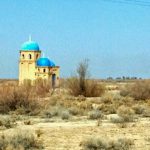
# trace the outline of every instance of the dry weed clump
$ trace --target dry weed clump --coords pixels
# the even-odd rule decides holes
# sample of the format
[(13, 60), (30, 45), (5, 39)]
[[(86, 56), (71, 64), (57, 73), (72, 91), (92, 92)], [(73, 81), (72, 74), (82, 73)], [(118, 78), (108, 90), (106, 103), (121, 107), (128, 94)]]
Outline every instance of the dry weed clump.
[(130, 150), (130, 148), (131, 150), (133, 143), (134, 145), (133, 140), (125, 138), (119, 138), (116, 140), (108, 140), (100, 138), (94, 138), (96, 137), (92, 138), (86, 140), (80, 143), (82, 144), (80, 144), (83, 148), (83, 150)]
[(37, 95), (42, 97), (46, 97), (48, 93), (51, 94), (53, 93), (50, 93), (50, 90), (52, 90), (52, 86), (50, 85), (53, 85), (49, 82), (46, 81), (48, 80), (38, 79), (36, 80), (35, 81), (35, 85), (34, 89)]
[(0, 127), (3, 128), (12, 128), (16, 126), (16, 124), (15, 120), (9, 117), (0, 117)]
[(118, 116), (117, 117), (115, 116), (116, 117), (111, 117), (110, 120), (112, 123), (124, 123), (124, 119), (122, 117)]
[(11, 111), (15, 111), (20, 114), (31, 114), (31, 115), (38, 112), (36, 111), (39, 111), (39, 107), (38, 103), (35, 98), (33, 94), (31, 93), (33, 92), (31, 88), (29, 87), (20, 86), (22, 87), (17, 87), (11, 86), (13, 87), (8, 86), (4, 86), (0, 88), (0, 113), (9, 113)]
[(80, 111), (79, 108), (75, 107), (71, 107), (68, 109), (70, 114), (75, 116), (82, 113)]
[(144, 117), (150, 117), (150, 107), (146, 105), (144, 105), (136, 104), (136, 105), (132, 107), (136, 114), (141, 115)]
[(12, 135), (1, 135), (0, 138), (0, 150), (27, 150), (32, 149), (36, 150), (40, 149), (39, 150), (43, 149), (43, 147), (42, 143), (37, 140), (34, 135), (26, 131), (20, 131)]
[(102, 96), (100, 100), (101, 103), (99, 104), (98, 109), (106, 113), (107, 114), (113, 114), (117, 113), (117, 109), (121, 106), (124, 105), (128, 107), (132, 107), (132, 106), (134, 103), (134, 99), (130, 97), (126, 97), (120, 96), (117, 92), (116, 94), (108, 93), (104, 93), (106, 94)]
[(89, 119), (101, 119), (103, 117), (103, 113), (101, 111), (97, 110), (93, 110), (91, 111), (90, 111), (88, 115)]
[(121, 117), (124, 122), (130, 122), (134, 121), (135, 117), (135, 113), (132, 108), (128, 107), (123, 105), (124, 106), (120, 106), (117, 111), (118, 116)]
[(127, 84), (125, 88), (121, 90), (120, 94), (123, 96), (130, 96), (134, 98), (136, 100), (143, 100), (150, 99), (150, 81), (148, 80), (145, 80), (141, 81), (136, 81), (134, 84), (128, 85)]
[(71, 116), (68, 110), (64, 110), (66, 111), (62, 111), (61, 115), (61, 119), (66, 120), (68, 120)]
[(48, 109), (43, 111), (41, 115), (42, 118), (48, 118), (57, 117), (61, 117), (61, 119), (66, 120), (70, 118), (71, 116), (70, 111), (68, 109), (58, 105), (58, 106), (51, 107)]

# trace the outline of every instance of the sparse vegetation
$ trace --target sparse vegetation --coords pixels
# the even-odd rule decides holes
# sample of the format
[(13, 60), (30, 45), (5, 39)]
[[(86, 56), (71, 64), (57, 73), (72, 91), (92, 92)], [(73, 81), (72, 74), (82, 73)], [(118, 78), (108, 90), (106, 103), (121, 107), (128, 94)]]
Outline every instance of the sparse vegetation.
[(132, 97), (136, 100), (143, 100), (150, 99), (150, 81), (148, 80), (144, 80), (140, 81), (137, 81), (131, 85), (126, 85), (126, 87), (121, 90), (120, 94), (123, 96), (127, 96), (127, 95)]
[(108, 140), (107, 138), (107, 140), (103, 138), (94, 138), (96, 137), (92, 138), (86, 140), (82, 142), (81, 141), (81, 146), (82, 146), (84, 150), (103, 150), (101, 149), (106, 150), (127, 150), (131, 149), (131, 148), (133, 144), (133, 140), (125, 138), (119, 138), (116, 140)]
[(125, 122), (130, 122), (134, 121), (135, 117), (135, 115), (134, 111), (130, 108), (126, 106), (122, 106), (118, 108), (117, 113), (118, 114), (120, 118), (123, 118), (121, 119)]
[(98, 110), (93, 110), (89, 112), (89, 119), (101, 119), (103, 116), (102, 112)]
[(35, 90), (36, 94), (37, 94), (42, 97), (44, 97), (49, 93), (50, 95), (50, 90), (52, 90), (51, 83), (49, 82), (46, 81), (48, 80), (38, 79), (35, 81), (35, 88), (34, 86)]
[(16, 124), (15, 120), (9, 117), (0, 117), (0, 127), (3, 128), (3, 127), (6, 128), (12, 128), (16, 126)]
[(74, 116), (79, 114), (80, 112), (80, 110), (76, 107), (70, 107), (69, 110), (70, 114), (74, 115)]
[(0, 88), (0, 113), (9, 113), (11, 111), (15, 111), (21, 114), (31, 114), (31, 115), (35, 113), (35, 114), (38, 113), (39, 109), (39, 106), (37, 101), (32, 93), (32, 89), (29, 87), (17, 87), (11, 86), (13, 87), (3, 86), (4, 87)]
[(70, 115), (69, 111), (65, 110), (67, 111), (63, 111), (61, 114), (61, 118), (64, 120), (68, 120), (69, 119), (71, 115)]
[[(5, 139), (4, 144), (2, 140), (0, 143), (1, 145), (6, 145), (6, 150), (24, 150), (24, 144), (18, 144), (18, 146), (7, 141), (12, 141), (12, 136), (15, 137), (14, 132), (15, 131), (22, 128), (26, 128), (35, 130), (35, 139), (38, 144), (42, 146), (39, 141), (47, 138), (44, 142), (45, 147), (51, 147), (54, 149), (58, 149), (62, 147), (73, 149), (73, 148), (80, 149), (78, 143), (74, 137), (79, 137), (79, 138), (88, 136), (92, 133), (95, 137), (101, 135), (101, 138), (93, 138), (85, 141), (81, 144), (83, 149), (106, 149), (110, 150), (114, 149), (118, 150), (122, 149), (125, 150), (129, 149), (133, 146), (129, 144), (132, 140), (128, 142), (123, 138), (122, 140), (116, 139), (118, 136), (122, 135), (126, 132), (128, 137), (128, 133), (132, 134), (134, 139), (138, 139), (135, 142), (135, 150), (137, 147), (137, 142), (143, 142), (143, 144), (149, 143), (144, 139), (149, 137), (149, 132), (145, 132), (150, 129), (148, 123), (150, 115), (150, 101), (146, 98), (145, 100), (141, 99), (135, 100), (135, 98), (129, 94), (121, 96), (119, 92), (121, 88), (127, 85), (131, 87), (135, 84), (132, 80), (129, 84), (129, 82), (124, 81), (124, 83), (120, 82), (118, 83), (115, 81), (106, 83), (105, 81), (93, 80), (86, 78), (85, 82), (95, 82), (98, 86), (98, 84), (103, 82), (106, 87), (105, 94), (98, 97), (88, 97), (81, 94), (76, 96), (70, 94), (66, 85), (62, 87), (55, 89), (52, 95), (50, 91), (46, 90), (44, 94), (37, 94), (37, 91), (41, 88), (32, 87), (28, 84), (19, 87), (16, 85), (0, 85), (0, 112), (2, 117), (0, 117), (0, 135), (4, 135)], [(59, 142), (57, 146), (53, 141), (56, 141), (60, 139), (60, 136), (62, 136), (62, 140), (68, 140), (67, 137), (72, 137), (73, 143), (70, 142), (64, 143)], [(105, 137), (107, 133), (109, 137), (113, 137), (114, 140), (110, 140), (106, 141)], [(35, 146), (28, 149), (39, 149)], [(17, 143), (18, 139), (16, 138), (15, 142), (12, 143)], [(64, 81), (64, 84), (68, 84), (68, 82)], [(33, 114), (37, 116), (28, 116)], [(21, 133), (16, 134), (24, 134), (21, 130)], [(141, 128), (141, 132), (137, 131)], [(144, 138), (140, 140), (140, 136)], [(11, 135), (11, 140), (10, 138), (9, 131)], [(125, 145), (130, 145), (129, 147)], [(147, 145), (148, 149), (150, 147)], [(143, 133), (142, 130), (145, 130)]]
[(37, 140), (34, 135), (30, 133), (27, 131), (18, 131), (18, 132), (12, 135), (6, 135), (2, 134), (0, 137), (0, 150), (27, 150), (32, 149), (36, 150), (41, 149), (39, 150), (43, 149), (43, 147), (42, 143)]
[(111, 117), (110, 120), (112, 123), (123, 123), (124, 121), (124, 119), (122, 117), (118, 116), (116, 117)]

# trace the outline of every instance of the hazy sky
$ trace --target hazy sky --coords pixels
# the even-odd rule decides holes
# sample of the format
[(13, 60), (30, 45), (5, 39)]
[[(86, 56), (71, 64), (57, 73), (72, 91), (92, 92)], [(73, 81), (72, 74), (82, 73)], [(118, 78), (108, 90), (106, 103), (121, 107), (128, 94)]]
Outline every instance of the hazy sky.
[(142, 6), (117, 3), (109, 2), (101, 0), (1, 0), (0, 3), (0, 78), (18, 78), (18, 63), (19, 51), (23, 42), (27, 41), (30, 33), (34, 41), (38, 42), (41, 50), (43, 50), (44, 54), (53, 60), (55, 64), (61, 66), (61, 77), (66, 77), (71, 75), (80, 61), (86, 58), (90, 59), (90, 72), (92, 77), (101, 78), (105, 78), (109, 76), (115, 77), (122, 76), (135, 76), (147, 78), (150, 78), (150, 6)]

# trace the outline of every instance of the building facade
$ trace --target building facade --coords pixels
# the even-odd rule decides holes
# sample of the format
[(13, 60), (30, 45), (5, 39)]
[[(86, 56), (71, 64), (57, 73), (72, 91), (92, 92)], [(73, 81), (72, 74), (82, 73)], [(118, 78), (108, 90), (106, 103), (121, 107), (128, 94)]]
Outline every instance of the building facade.
[(30, 80), (32, 85), (34, 85), (37, 79), (43, 79), (50, 83), (53, 87), (55, 87), (59, 85), (59, 71), (60, 67), (55, 65), (51, 60), (45, 57), (42, 57), (41, 54), (42, 51), (40, 49), (38, 43), (35, 42), (31, 40), (30, 40), (26, 42), (21, 46), (20, 54), (19, 67), (19, 85), (25, 84), (24, 83), (28, 80)]

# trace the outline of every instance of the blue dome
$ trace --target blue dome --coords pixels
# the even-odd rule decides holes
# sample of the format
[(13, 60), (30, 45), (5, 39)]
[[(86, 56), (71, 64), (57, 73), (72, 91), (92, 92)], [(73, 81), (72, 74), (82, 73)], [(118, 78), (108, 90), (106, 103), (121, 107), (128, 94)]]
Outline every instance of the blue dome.
[(36, 66), (47, 67), (54, 67), (56, 65), (54, 63), (47, 58), (39, 58), (36, 63), (38, 65)]
[(21, 47), (21, 50), (28, 50), (31, 51), (29, 50), (38, 51), (40, 50), (38, 43), (37, 43), (33, 41), (29, 41), (25, 42)]

